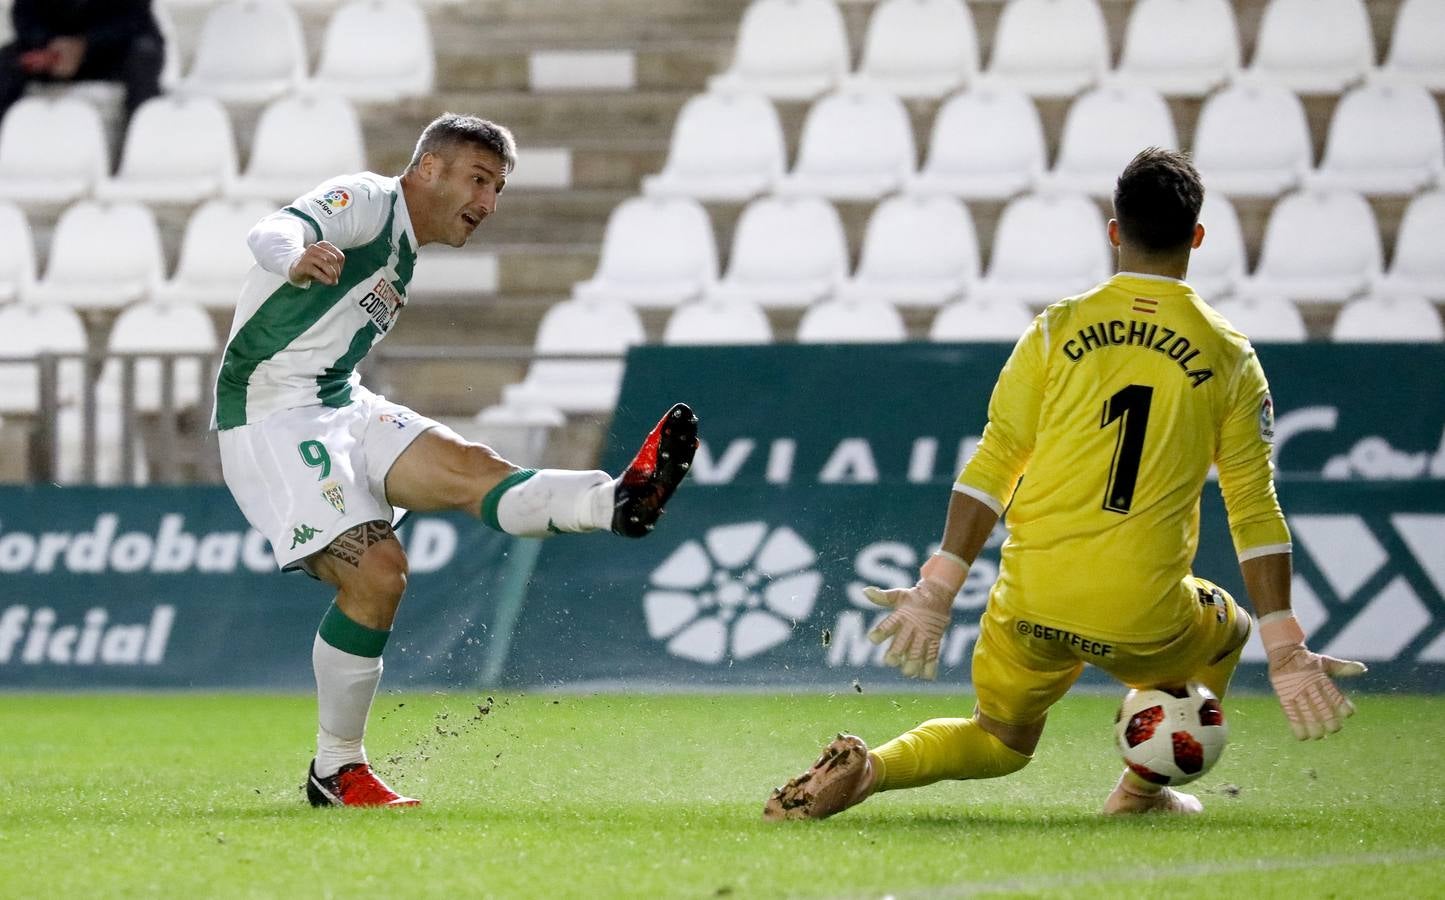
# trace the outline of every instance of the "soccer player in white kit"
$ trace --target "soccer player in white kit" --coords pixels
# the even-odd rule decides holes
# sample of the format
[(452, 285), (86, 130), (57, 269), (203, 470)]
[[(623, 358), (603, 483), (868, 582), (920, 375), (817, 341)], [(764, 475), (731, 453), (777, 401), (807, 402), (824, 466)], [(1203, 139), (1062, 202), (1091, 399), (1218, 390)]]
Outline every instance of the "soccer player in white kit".
[(684, 403), (668, 409), (624, 474), (615, 479), (603, 471), (523, 470), (444, 426), (365, 389), (355, 367), (391, 329), (405, 305), (418, 247), (435, 242), (461, 247), (495, 207), (517, 155), (509, 130), (479, 117), (446, 114), (428, 124), (403, 175), (394, 178), (365, 173), (337, 177), (258, 222), (247, 239), (256, 261), (245, 282), (218, 376), (214, 414), (225, 481), (250, 524), (268, 538), (282, 570), (300, 569), (338, 588), (336, 598), (321, 620), (312, 653), (319, 704), (318, 746), (307, 779), (307, 798), (316, 806), (416, 805), (418, 801), (397, 795), (370, 769), (362, 743), (367, 719), (382, 672), (382, 653), (407, 582), (407, 558), (392, 529), (394, 507), (415, 511), (464, 510), (507, 534), (531, 537), (605, 530), (635, 538), (649, 533), (690, 466), (697, 444), (697, 418)]

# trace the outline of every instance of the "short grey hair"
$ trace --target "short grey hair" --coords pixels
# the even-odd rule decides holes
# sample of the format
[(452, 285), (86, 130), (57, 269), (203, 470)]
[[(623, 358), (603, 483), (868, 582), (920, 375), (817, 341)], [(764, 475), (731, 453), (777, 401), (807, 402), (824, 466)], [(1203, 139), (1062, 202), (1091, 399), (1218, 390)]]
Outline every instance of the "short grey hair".
[(492, 121), (475, 116), (450, 113), (444, 113), (432, 121), (421, 133), (406, 171), (416, 170), (426, 152), (445, 157), (447, 151), (462, 145), (471, 145), (493, 152), (504, 164), (504, 173), (510, 173), (516, 165), (516, 141), (509, 129)]

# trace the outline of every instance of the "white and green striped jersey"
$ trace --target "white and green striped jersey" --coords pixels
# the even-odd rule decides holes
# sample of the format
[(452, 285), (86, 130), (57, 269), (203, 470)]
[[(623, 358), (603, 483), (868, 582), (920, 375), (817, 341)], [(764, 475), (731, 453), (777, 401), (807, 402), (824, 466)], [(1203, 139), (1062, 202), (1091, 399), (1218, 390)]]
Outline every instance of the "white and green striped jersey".
[(280, 410), (309, 406), (344, 407), (351, 402), (352, 387), (360, 382), (355, 366), (390, 330), (405, 303), (418, 246), (399, 179), (367, 172), (331, 180), (282, 210), (305, 224), (308, 244), (325, 239), (343, 251), (345, 259), (338, 285), (310, 283), (302, 288), (256, 264), (245, 281), (217, 379), (213, 428), (222, 430), (251, 423)]

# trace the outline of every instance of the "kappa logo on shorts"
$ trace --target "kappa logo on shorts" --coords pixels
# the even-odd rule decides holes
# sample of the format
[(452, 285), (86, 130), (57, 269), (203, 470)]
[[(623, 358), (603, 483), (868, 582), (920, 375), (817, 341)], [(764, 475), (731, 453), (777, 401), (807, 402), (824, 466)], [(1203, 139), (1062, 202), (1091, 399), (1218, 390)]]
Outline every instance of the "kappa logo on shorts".
[(352, 205), (352, 194), (346, 189), (338, 186), (328, 189), (322, 196), (311, 199), (311, 204), (315, 207), (325, 216), (331, 218), (348, 208)]
[(325, 499), (341, 514), (345, 515), (345, 502), (343, 490), (340, 484), (336, 481), (332, 481), (322, 485), (321, 495)]
[(294, 549), (298, 546), (303, 545), (313, 539), (320, 531), (308, 525), (303, 524), (293, 528), (293, 539), (289, 549)]

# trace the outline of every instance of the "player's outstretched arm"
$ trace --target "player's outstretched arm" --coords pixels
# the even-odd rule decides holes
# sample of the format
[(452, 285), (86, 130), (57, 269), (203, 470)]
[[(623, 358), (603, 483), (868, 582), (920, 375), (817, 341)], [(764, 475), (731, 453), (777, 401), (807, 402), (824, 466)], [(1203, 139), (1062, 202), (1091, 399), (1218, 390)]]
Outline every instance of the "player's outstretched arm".
[(1358, 676), (1366, 671), (1365, 664), (1356, 661), (1342, 660), (1312, 652), (1305, 646), (1303, 630), (1290, 609), (1289, 589), (1291, 574), (1290, 553), (1274, 553), (1242, 561), (1241, 570), (1252, 602), (1259, 616), (1260, 635), (1267, 654), (1270, 680), (1294, 734), (1300, 740), (1320, 738), (1340, 730), (1343, 720), (1354, 714), (1354, 707), (1333, 682), (1333, 678)]
[(951, 501), (941, 549), (923, 564), (917, 584), (907, 588), (883, 589), (869, 586), (863, 590), (870, 602), (894, 610), (868, 634), (874, 644), (892, 639), (884, 658), (886, 664), (898, 667), (905, 676), (933, 680), (936, 676), (942, 638), (950, 623), (952, 602), (967, 578), (968, 570), (998, 519), (997, 513), (974, 497), (955, 491)]

